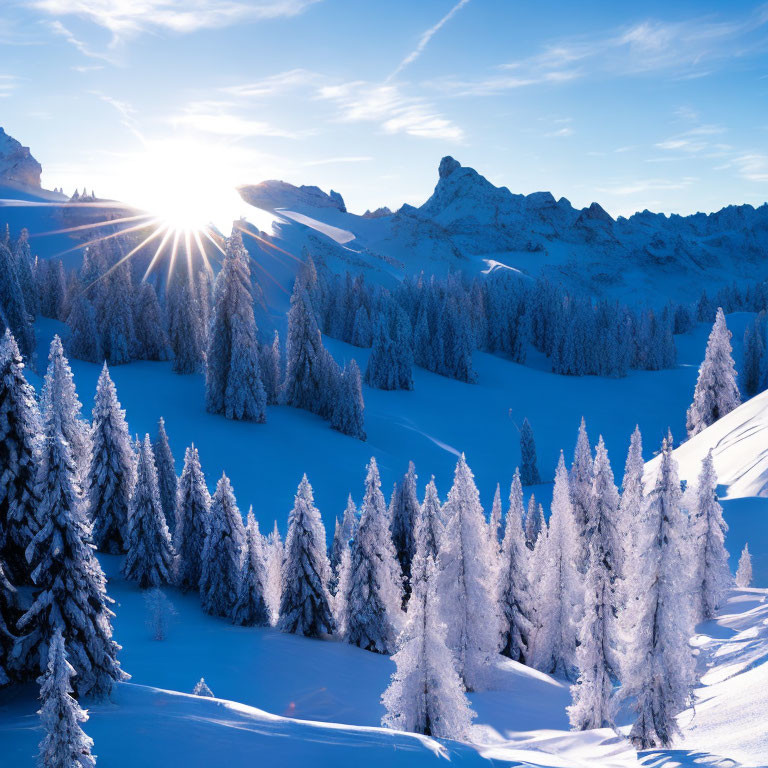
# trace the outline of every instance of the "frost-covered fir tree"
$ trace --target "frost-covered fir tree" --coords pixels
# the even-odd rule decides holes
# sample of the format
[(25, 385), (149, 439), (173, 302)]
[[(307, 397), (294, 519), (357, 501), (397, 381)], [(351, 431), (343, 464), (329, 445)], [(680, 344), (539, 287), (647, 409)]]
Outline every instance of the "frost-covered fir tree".
[(135, 332), (137, 348), (136, 349), (137, 357), (144, 360), (161, 361), (169, 360), (171, 356), (170, 343), (165, 328), (165, 321), (159, 304), (154, 286), (147, 281), (141, 283), (135, 303)]
[(584, 594), (584, 601), (576, 660), (579, 673), (578, 681), (571, 689), (573, 702), (568, 709), (569, 719), (574, 729), (581, 730), (611, 726), (614, 718), (613, 693), (613, 680), (619, 677), (618, 646), (618, 628), (616, 623), (617, 601), (614, 585), (617, 577), (616, 556), (620, 544), (617, 540), (616, 520), (618, 512), (619, 498), (605, 447), (601, 435), (596, 451), (593, 470), (593, 488), (587, 525), (589, 555)]
[(41, 393), (41, 409), (44, 420), (51, 414), (59, 421), (58, 427), (64, 440), (68, 443), (70, 453), (76, 468), (76, 478), (79, 488), (83, 487), (90, 460), (91, 444), (89, 425), (81, 417), (82, 407), (75, 388), (74, 378), (68, 361), (64, 355), (61, 339), (55, 334), (50, 346), (49, 362)]
[(206, 407), (210, 412), (223, 414), (230, 419), (255, 421), (262, 423), (266, 420), (266, 397), (261, 380), (257, 331), (254, 314), (247, 252), (243, 246), (240, 232), (233, 228), (232, 235), (227, 239), (225, 260), (215, 284), (213, 315), (211, 320), (206, 372)]
[(167, 585), (173, 582), (175, 557), (170, 535), (160, 502), (156, 468), (150, 439), (148, 433), (140, 444), (137, 466), (137, 474), (135, 487), (130, 506), (128, 542), (128, 553), (123, 566), (123, 573), (126, 579), (137, 582), (141, 589)]
[(201, 307), (193, 285), (189, 284), (182, 271), (178, 270), (173, 275), (167, 290), (167, 306), (169, 339), (173, 355), (172, 370), (177, 373), (184, 374), (194, 373), (202, 369), (205, 361), (206, 329), (203, 323)]
[(404, 342), (399, 343), (391, 338), (386, 318), (382, 315), (378, 320), (373, 337), (373, 343), (372, 350), (369, 356), (365, 376), (366, 383), (375, 388), (387, 390), (404, 389), (408, 390), (413, 389), (412, 373), (409, 363), (412, 367), (412, 353), (409, 346)]
[(402, 623), (402, 585), (400, 569), (389, 529), (389, 518), (380, 488), (380, 477), (376, 462), (373, 456), (368, 464), (361, 518), (352, 547), (351, 572), (345, 622), (347, 642), (368, 650), (380, 653), (392, 653), (395, 648), (396, 637)]
[(527, 546), (523, 525), (524, 510), (522, 486), (518, 469), (516, 470), (510, 493), (510, 505), (506, 516), (505, 531), (500, 559), (498, 586), (498, 601), (501, 620), (501, 653), (522, 663), (528, 663), (530, 652), (530, 637), (533, 626), (533, 610), (531, 588), (528, 579), (530, 551)]
[(200, 586), (201, 603), (204, 611), (209, 614), (221, 616), (231, 616), (238, 597), (245, 533), (241, 515), (228, 477), (224, 473), (219, 480), (210, 505), (209, 528), (203, 547)]
[(33, 272), (33, 260), (29, 243), (29, 234), (27, 229), (23, 227), (18, 238), (12, 249), (16, 274), (24, 299), (26, 310), (33, 318), (39, 314), (39, 300)]
[(175, 550), (177, 554), (175, 582), (183, 591), (198, 589), (202, 570), (202, 559), (203, 549), (210, 525), (210, 511), (211, 499), (201, 467), (197, 448), (193, 444), (186, 449), (183, 468), (177, 491), (176, 522), (174, 537)]
[(270, 610), (272, 626), (276, 625), (278, 619), (283, 587), (282, 576), (282, 567), (284, 552), (284, 545), (275, 520), (273, 530), (267, 538), (266, 565), (267, 590), (266, 601)]
[(293, 508), (289, 516), (288, 533), (286, 537), (282, 580), (283, 586), (280, 607), (279, 628), (283, 631), (313, 637), (334, 633), (335, 627), (328, 584), (330, 577), (330, 567), (327, 556), (325, 531), (320, 514), (314, 503), (312, 488), (305, 474), (298, 487)]
[(13, 257), (8, 247), (0, 242), (0, 329), (10, 329), (16, 339), (22, 353), (28, 356), (34, 354), (35, 344), (34, 328), (31, 323), (21, 287), (18, 280)]
[(439, 554), (443, 532), (442, 509), (433, 475), (426, 487), (424, 500), (419, 511), (420, 520), (426, 543), (426, 554), (430, 556), (436, 561)]
[(617, 539), (622, 542), (621, 551), (616, 554), (620, 557), (619, 572), (623, 580), (621, 587), (624, 601), (633, 599), (633, 593), (637, 585), (632, 579), (626, 577), (624, 571), (633, 572), (635, 565), (632, 561), (636, 561), (640, 554), (637, 545), (637, 528), (643, 512), (644, 502), (644, 487), (643, 482), (644, 464), (642, 452), (642, 436), (637, 425), (631, 437), (625, 465), (617, 522)]
[(524, 486), (529, 485), (535, 485), (541, 483), (537, 462), (536, 448), (533, 431), (527, 418), (524, 418), (520, 433), (521, 465), (520, 469), (521, 475), (521, 481)]
[(204, 678), (202, 677), (195, 685), (192, 692), (194, 696), (195, 695), (205, 697), (214, 698), (214, 694), (210, 688), (206, 683)]
[(568, 472), (561, 452), (555, 476), (551, 511), (538, 591), (542, 598), (537, 607), (537, 625), (535, 649), (531, 662), (534, 667), (543, 671), (569, 677), (573, 676), (578, 628), (576, 622), (582, 593), (579, 573), (576, 566), (577, 540), (569, 487)]
[(664, 439), (662, 446), (661, 460), (654, 488), (650, 495), (639, 529), (638, 545), (642, 554), (630, 578), (641, 580), (641, 588), (635, 590), (636, 599), (627, 604), (626, 624), (630, 641), (624, 655), (621, 679), (623, 694), (630, 699), (636, 718), (630, 732), (630, 738), (639, 750), (669, 746), (678, 730), (676, 715), (686, 707), (693, 679), (694, 659), (689, 641), (694, 629), (690, 572), (691, 557), (685, 513), (681, 506), (681, 493), (676, 462), (673, 455), (671, 440)]
[(449, 493), (444, 510), (445, 527), (439, 555), (440, 572), (438, 586), (441, 597), (444, 619), (448, 627), (447, 643), (455, 655), (457, 671), (468, 690), (474, 690), (483, 685), (487, 677), (487, 668), (497, 651), (499, 631), (499, 620), (495, 591), (496, 568), (488, 537), (484, 514), (471, 470), (462, 453), (455, 469), (453, 485)]
[(493, 551), (500, 553), (500, 545), (503, 538), (502, 521), (502, 507), (500, 491), (500, 485), (497, 483), (496, 489), (494, 494), (491, 513), (489, 523), (489, 535)]
[(686, 423), (689, 437), (698, 433), (740, 405), (741, 401), (736, 381), (736, 374), (731, 345), (731, 333), (728, 329), (722, 308), (718, 308), (715, 322), (709, 337), (703, 362), (700, 368), (692, 405), (688, 408)]
[(572, 467), (569, 476), (571, 499), (579, 544), (580, 545), (577, 560), (577, 566), (582, 574), (586, 573), (589, 555), (587, 531), (592, 493), (593, 479), (593, 459), (584, 419), (582, 418), (579, 429)]
[(347, 603), (350, 589), (351, 569), (351, 542), (347, 541), (343, 544), (340, 554), (338, 564), (334, 572), (335, 590), (332, 599), (332, 608), (337, 634), (341, 637), (346, 636), (346, 619), (348, 614)]
[(147, 613), (146, 620), (146, 625), (153, 640), (162, 641), (166, 639), (172, 619), (177, 613), (174, 605), (159, 586), (148, 590), (144, 594), (145, 608)]
[(40, 418), (33, 388), (25, 379), (24, 364), (16, 342), (10, 331), (6, 330), (0, 344), (0, 465), (3, 469), (0, 473), (0, 562), (5, 562), (13, 582), (18, 584), (31, 582), (30, 570), (25, 555), (27, 547), (39, 528), (37, 518), (37, 499), (35, 485), (39, 447)]
[(273, 340), (271, 344), (265, 344), (260, 346), (260, 366), (262, 381), (264, 387), (268, 405), (276, 405), (279, 401), (280, 390), (282, 381), (282, 362), (280, 348), (280, 341), (278, 331), (275, 329)]
[(408, 470), (402, 478), (396, 485), (391, 498), (389, 513), (392, 538), (400, 568), (402, 573), (406, 597), (410, 592), (409, 580), (410, 576), (411, 562), (415, 553), (415, 527), (420, 511), (420, 505), (417, 496), (417, 477), (413, 462), (409, 462)]
[(367, 439), (364, 426), (364, 405), (360, 372), (357, 362), (353, 359), (343, 368), (340, 385), (332, 411), (331, 418), (331, 427), (343, 433), (363, 441)]
[(271, 617), (265, 600), (266, 584), (266, 571), (262, 546), (262, 538), (252, 508), (248, 513), (245, 531), (245, 543), (242, 568), (237, 601), (234, 607), (232, 617), (233, 623), (243, 626), (269, 626)]
[(87, 476), (87, 509), (93, 528), (94, 543), (100, 551), (119, 555), (127, 551), (129, 508), (136, 480), (135, 459), (124, 411), (118, 401), (115, 387), (105, 362), (98, 381), (92, 416), (91, 434), (92, 446), (89, 469)]
[(392, 658), (397, 667), (389, 686), (382, 695), (382, 702), (388, 712), (382, 719), (383, 725), (394, 729), (415, 732), (439, 738), (467, 740), (474, 713), (471, 709), (465, 693), (465, 688), (456, 670), (453, 654), (446, 644), (447, 629), (443, 620), (437, 586), (437, 567), (432, 555), (428, 554), (429, 546), (422, 521), (418, 518), (415, 532), (416, 546), (412, 571), (412, 588), (406, 625), (398, 640), (398, 649)]
[(175, 469), (175, 463), (165, 427), (165, 420), (161, 417), (158, 422), (157, 433), (152, 445), (158, 480), (158, 488), (161, 505), (169, 529), (173, 535), (176, 523), (176, 508), (178, 485), (178, 480)]
[(66, 365), (52, 365), (46, 377), (45, 388), (47, 400), (43, 424), (43, 441), (37, 468), (35, 495), (39, 502), (37, 513), (39, 528), (26, 551), (35, 587), (32, 604), (17, 624), (19, 632), (27, 635), (24, 648), (27, 669), (44, 670), (48, 662), (48, 652), (52, 638), (57, 630), (62, 632), (78, 676), (76, 686), (79, 695), (108, 696), (114, 683), (125, 678), (117, 659), (118, 646), (112, 638), (110, 599), (106, 593), (106, 580), (93, 550), (91, 526), (86, 515), (76, 476), (76, 467), (62, 427), (74, 419), (76, 403), (60, 379), (71, 375)]
[(104, 275), (102, 291), (101, 313), (97, 312), (97, 319), (101, 331), (102, 349), (107, 362), (111, 365), (124, 364), (135, 358), (137, 349), (132, 298), (134, 294), (128, 261), (117, 261)]
[(101, 341), (101, 336), (97, 326), (95, 310), (85, 293), (84, 291), (74, 298), (72, 308), (68, 316), (67, 321), (70, 331), (66, 344), (67, 352), (71, 357), (89, 362), (96, 363), (104, 360)]
[(751, 586), (753, 575), (751, 556), (749, 551), (748, 544), (745, 544), (739, 559), (735, 580), (736, 585), (741, 588), (746, 588)]
[(37, 761), (39, 768), (93, 768), (96, 764), (95, 756), (91, 754), (93, 740), (84, 733), (80, 725), (88, 720), (87, 712), (81, 708), (73, 695), (72, 680), (77, 674), (75, 668), (70, 664), (61, 630), (57, 629), (51, 639), (45, 672), (39, 677), (41, 708), (38, 712), (45, 735), (40, 743)]
[(539, 514), (539, 508), (533, 493), (530, 498), (525, 518), (525, 529), (526, 543), (530, 551), (534, 551), (536, 544), (542, 529), (542, 515)]
[(691, 518), (694, 567), (694, 589), (698, 617), (702, 619), (713, 619), (717, 609), (721, 604), (732, 582), (728, 564), (728, 554), (724, 546), (725, 534), (728, 528), (723, 518), (721, 506), (718, 502), (717, 491), (717, 478), (710, 449), (702, 462), (696, 490), (696, 504)]
[(288, 331), (286, 347), (286, 365), (285, 378), (282, 389), (282, 400), (286, 405), (307, 410), (320, 415), (325, 409), (327, 394), (325, 390), (326, 374), (326, 357), (313, 309), (308, 295), (302, 281), (297, 279), (293, 289), (288, 317)]

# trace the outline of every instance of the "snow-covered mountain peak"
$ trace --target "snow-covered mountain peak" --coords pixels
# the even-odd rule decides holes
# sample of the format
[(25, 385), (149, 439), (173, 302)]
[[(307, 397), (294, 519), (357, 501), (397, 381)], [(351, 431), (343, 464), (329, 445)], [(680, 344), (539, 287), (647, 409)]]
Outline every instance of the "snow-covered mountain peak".
[(41, 188), (42, 165), (32, 156), (29, 148), (22, 146), (20, 142), (8, 134), (0, 126), (0, 180), (35, 188)]
[(256, 207), (266, 210), (306, 208), (307, 207), (320, 209), (327, 208), (335, 209), (343, 213), (347, 210), (341, 194), (333, 190), (326, 193), (316, 186), (303, 185), (298, 187), (287, 182), (276, 180), (267, 180), (255, 185), (246, 185), (239, 188), (240, 194), (246, 202)]

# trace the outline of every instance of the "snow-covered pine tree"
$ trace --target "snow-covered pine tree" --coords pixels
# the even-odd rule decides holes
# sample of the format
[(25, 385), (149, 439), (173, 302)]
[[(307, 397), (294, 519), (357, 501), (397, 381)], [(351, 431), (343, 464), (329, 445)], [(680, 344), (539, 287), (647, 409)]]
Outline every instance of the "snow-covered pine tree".
[(18, 660), (13, 660), (12, 656), (17, 640), (11, 629), (15, 624), (16, 612), (16, 590), (7, 577), (3, 567), (2, 559), (0, 557), (0, 687), (8, 684), (15, 675), (12, 666)]
[(202, 570), (202, 557), (204, 545), (210, 525), (210, 511), (211, 499), (201, 467), (197, 448), (193, 444), (186, 449), (182, 474), (178, 484), (174, 541), (177, 554), (175, 582), (183, 591), (198, 589)]
[(438, 573), (434, 558), (429, 552), (428, 534), (424, 529), (423, 521), (419, 518), (416, 522), (416, 547), (412, 570), (412, 588), (406, 625), (398, 640), (398, 649), (392, 658), (397, 668), (381, 700), (388, 712), (382, 719), (382, 725), (393, 729), (415, 732), (439, 738), (467, 740), (474, 713), (471, 709), (465, 693), (465, 688), (456, 669), (453, 655), (446, 643), (447, 628), (444, 623), (437, 587)]
[(533, 610), (531, 588), (528, 579), (530, 551), (527, 546), (523, 526), (524, 508), (522, 487), (519, 471), (516, 469), (510, 492), (510, 503), (505, 522), (505, 531), (500, 558), (498, 589), (498, 601), (501, 620), (501, 652), (514, 660), (528, 664), (530, 652), (530, 637), (533, 627)]
[(154, 286), (147, 281), (143, 281), (139, 288), (135, 303), (135, 331), (137, 347), (137, 358), (145, 360), (162, 361), (169, 360), (171, 356), (170, 342), (165, 329), (165, 323), (163, 315)]
[(248, 513), (245, 531), (245, 543), (241, 576), (237, 601), (234, 607), (232, 617), (233, 623), (243, 626), (269, 626), (271, 617), (265, 601), (266, 583), (266, 571), (262, 546), (262, 538), (252, 508)]
[(587, 531), (592, 493), (593, 479), (593, 459), (584, 418), (582, 418), (580, 424), (573, 462), (569, 476), (571, 499), (579, 545), (576, 564), (582, 574), (586, 573), (588, 565), (589, 553)]
[(200, 586), (201, 599), (203, 610), (207, 613), (219, 616), (231, 616), (238, 594), (245, 534), (241, 515), (228, 477), (224, 473), (219, 480), (210, 505), (209, 528), (203, 547)]
[(347, 642), (365, 649), (380, 653), (394, 652), (396, 637), (402, 623), (402, 584), (400, 570), (389, 528), (389, 518), (380, 488), (380, 478), (376, 460), (372, 457), (367, 468), (362, 514), (352, 547), (351, 572), (345, 622)]
[(82, 406), (76, 392), (73, 374), (64, 353), (60, 337), (55, 335), (50, 345), (49, 362), (41, 393), (41, 409), (44, 420), (51, 416), (59, 421), (58, 427), (64, 440), (68, 443), (69, 452), (75, 464), (78, 492), (83, 487), (90, 461), (91, 442), (89, 425), (81, 417)]
[(166, 522), (172, 535), (175, 531), (176, 519), (176, 507), (178, 487), (178, 480), (175, 469), (175, 463), (165, 427), (164, 419), (160, 417), (156, 436), (152, 444), (157, 473), (159, 497)]
[(356, 535), (359, 519), (358, 521), (357, 509), (351, 495), (349, 493), (341, 524), (344, 538), (348, 541), (352, 540)]
[(582, 593), (580, 576), (576, 567), (577, 538), (570, 495), (568, 475), (562, 450), (555, 475), (552, 504), (546, 543), (546, 551), (542, 563), (539, 593), (544, 598), (537, 607), (537, 638), (531, 662), (534, 667), (543, 671), (572, 678), (575, 666), (576, 641), (578, 628), (576, 622)]
[(494, 494), (491, 514), (489, 522), (489, 535), (493, 551), (499, 554), (501, 542), (503, 538), (502, 521), (502, 506), (500, 492), (500, 485), (497, 483), (496, 489)]
[(443, 533), (442, 510), (433, 475), (426, 487), (424, 500), (419, 511), (419, 515), (426, 543), (426, 554), (431, 557), (437, 562)]
[(743, 352), (742, 385), (747, 396), (752, 396), (761, 391), (763, 359), (765, 355), (764, 330), (763, 331), (764, 319), (761, 323), (759, 314), (753, 324), (747, 325), (744, 335)]
[(334, 573), (335, 589), (332, 598), (332, 609), (337, 633), (341, 638), (346, 635), (347, 600), (349, 595), (351, 575), (351, 542), (347, 541), (343, 543), (340, 554), (339, 561)]
[(0, 329), (8, 328), (13, 334), (22, 353), (27, 356), (34, 354), (35, 346), (35, 335), (25, 303), (23, 293), (17, 277), (14, 260), (10, 250), (0, 242), (0, 309), (2, 313), (0, 320)]
[(474, 690), (484, 685), (487, 675), (487, 668), (497, 651), (500, 625), (495, 592), (496, 576), (495, 560), (491, 551), (484, 514), (471, 470), (462, 454), (457, 462), (453, 484), (444, 508), (445, 528), (439, 555), (440, 571), (438, 585), (445, 621), (448, 627), (447, 643), (455, 655), (457, 671), (468, 690)]
[(141, 589), (167, 585), (173, 582), (175, 557), (170, 535), (160, 502), (156, 468), (150, 438), (147, 433), (140, 445), (138, 458), (136, 483), (130, 506), (128, 542), (128, 552), (123, 567), (123, 574), (127, 580), (136, 581)]
[(39, 314), (39, 298), (32, 269), (33, 263), (29, 241), (29, 234), (27, 229), (23, 227), (13, 248), (13, 254), (16, 274), (24, 299), (26, 310), (33, 318)]
[(524, 418), (520, 432), (521, 466), (520, 470), (521, 474), (521, 481), (524, 486), (531, 485), (535, 485), (541, 483), (541, 479), (538, 468), (535, 442), (533, 431), (527, 418)]
[(741, 553), (735, 578), (735, 582), (738, 587), (743, 588), (751, 587), (753, 575), (751, 556), (747, 543), (744, 547)]
[(625, 623), (630, 641), (623, 655), (622, 694), (631, 700), (632, 708), (637, 716), (630, 732), (630, 738), (639, 749), (669, 746), (678, 730), (676, 716), (686, 705), (693, 680), (694, 660), (689, 642), (694, 629), (690, 572), (691, 556), (688, 540), (688, 524), (681, 503), (681, 490), (670, 438), (663, 441), (660, 467), (639, 527), (638, 545), (642, 554), (629, 578), (640, 580), (640, 586), (632, 592), (638, 597), (627, 605)]
[(87, 476), (87, 509), (93, 528), (93, 541), (100, 551), (115, 554), (122, 554), (127, 550), (129, 507), (136, 480), (135, 459), (124, 411), (118, 401), (115, 387), (105, 362), (97, 384), (92, 417), (92, 427), (91, 431), (92, 447), (89, 469)]
[(703, 362), (700, 369), (692, 403), (687, 412), (686, 424), (689, 437), (698, 433), (740, 405), (741, 401), (736, 381), (736, 373), (732, 355), (731, 340), (732, 334), (728, 329), (722, 308), (718, 308), (715, 322), (709, 337)]
[(271, 344), (264, 344), (260, 346), (260, 365), (262, 380), (268, 405), (276, 405), (279, 401), (280, 390), (282, 379), (282, 366), (279, 335), (277, 330), (275, 330), (273, 340)]
[(326, 552), (325, 531), (320, 514), (314, 503), (312, 488), (305, 474), (298, 487), (293, 508), (289, 517), (288, 534), (286, 538), (282, 580), (283, 586), (280, 607), (279, 627), (282, 631), (314, 637), (335, 632), (335, 624), (331, 607), (331, 597), (328, 587), (330, 568)]
[(204, 366), (207, 333), (201, 317), (202, 310), (193, 285), (189, 284), (181, 269), (172, 275), (167, 291), (168, 333), (173, 354), (172, 371), (181, 374), (190, 374), (201, 370)]
[(326, 397), (325, 386), (326, 377), (324, 348), (312, 306), (302, 282), (297, 279), (294, 284), (288, 316), (288, 331), (286, 347), (286, 365), (285, 378), (282, 389), (282, 401), (287, 405), (319, 414), (324, 410)]
[(415, 552), (415, 543), (414, 530), (420, 511), (420, 505), (418, 501), (415, 468), (413, 461), (408, 464), (408, 470), (396, 485), (392, 495), (389, 512), (392, 538), (403, 579), (406, 603), (410, 592), (410, 576), (411, 562)]
[(573, 702), (568, 709), (569, 719), (574, 729), (581, 730), (611, 726), (614, 718), (613, 695), (613, 681), (619, 677), (617, 610), (617, 598), (614, 586), (617, 576), (616, 555), (621, 545), (617, 540), (616, 524), (619, 502), (619, 497), (603, 440), (600, 435), (593, 466), (593, 487), (587, 526), (589, 556), (584, 595), (584, 603), (576, 658), (579, 675), (577, 682), (571, 689)]
[(644, 466), (642, 451), (642, 436), (637, 425), (632, 434), (625, 464), (617, 523), (617, 538), (622, 544), (621, 551), (616, 554), (620, 557), (618, 568), (622, 578), (621, 589), (624, 601), (635, 599), (633, 591), (637, 586), (636, 582), (625, 574), (635, 572), (635, 562), (641, 554), (637, 546), (637, 527), (641, 518), (645, 501), (643, 480)]
[(102, 349), (107, 362), (111, 365), (127, 363), (134, 359), (137, 349), (132, 300), (134, 293), (128, 261), (117, 261), (103, 276), (101, 311), (97, 311), (97, 320), (101, 329)]
[(87, 712), (81, 708), (73, 696), (72, 680), (77, 674), (75, 668), (70, 664), (61, 630), (57, 628), (51, 639), (45, 672), (39, 677), (41, 708), (38, 712), (45, 734), (39, 746), (38, 763), (39, 768), (94, 768), (97, 759), (91, 753), (94, 741), (84, 733), (80, 725), (88, 720)]
[(82, 292), (74, 298), (72, 308), (67, 319), (67, 324), (70, 330), (66, 345), (67, 352), (71, 357), (89, 362), (96, 363), (103, 361), (104, 357), (102, 349), (101, 338), (97, 325), (95, 311), (85, 292)]
[(367, 308), (361, 305), (357, 310), (355, 315), (352, 333), (351, 343), (356, 346), (366, 348), (371, 346), (372, 340), (372, 335), (370, 317)]
[(224, 263), (216, 281), (207, 357), (206, 380), (206, 408), (212, 413), (221, 413), (230, 419), (266, 422), (266, 397), (261, 380), (257, 331), (254, 314), (247, 252), (243, 245), (240, 232), (235, 228), (227, 240)]
[(282, 566), (284, 554), (284, 545), (275, 520), (273, 530), (267, 538), (266, 565), (267, 586), (266, 601), (270, 610), (272, 626), (276, 625), (278, 619), (283, 587), (282, 576)]
[(535, 494), (532, 494), (529, 501), (525, 518), (525, 530), (526, 544), (529, 550), (534, 551), (538, 539), (542, 529), (538, 506), (535, 498)]
[(364, 405), (360, 372), (357, 362), (353, 359), (343, 369), (339, 390), (331, 414), (331, 427), (334, 429), (363, 441), (367, 439), (364, 426)]
[(0, 562), (7, 564), (9, 579), (18, 584), (31, 582), (30, 570), (24, 552), (38, 530), (37, 509), (38, 501), (35, 489), (35, 476), (37, 469), (39, 450), (40, 417), (34, 391), (24, 376), (24, 363), (13, 335), (7, 328), (0, 344), (0, 465), (3, 469), (0, 473)]
[(206, 683), (204, 678), (202, 677), (195, 685), (192, 691), (193, 695), (205, 697), (214, 698), (214, 694), (210, 688)]
[(695, 578), (694, 587), (697, 612), (700, 619), (713, 619), (732, 582), (728, 564), (728, 554), (724, 546), (725, 534), (728, 528), (723, 518), (721, 506), (718, 502), (717, 491), (717, 478), (710, 449), (702, 462), (696, 490), (696, 505), (691, 519)]
[(105, 586), (106, 580), (93, 551), (91, 526), (86, 515), (76, 476), (76, 467), (62, 428), (76, 419), (78, 404), (65, 384), (71, 384), (71, 373), (65, 364), (51, 364), (45, 381), (46, 405), (43, 423), (43, 442), (37, 465), (35, 496), (39, 501), (37, 516), (39, 528), (25, 551), (36, 588), (31, 606), (18, 622), (18, 631), (28, 636), (16, 650), (26, 654), (25, 668), (43, 671), (48, 663), (48, 651), (55, 631), (62, 632), (78, 676), (76, 686), (79, 695), (108, 696), (114, 683), (126, 678), (116, 658), (119, 647), (112, 638), (112, 613)]

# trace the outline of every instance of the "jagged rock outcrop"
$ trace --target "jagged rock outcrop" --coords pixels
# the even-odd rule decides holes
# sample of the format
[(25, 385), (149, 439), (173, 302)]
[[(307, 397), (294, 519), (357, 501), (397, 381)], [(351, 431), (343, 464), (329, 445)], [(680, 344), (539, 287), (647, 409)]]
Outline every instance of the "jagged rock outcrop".
[(20, 142), (8, 134), (0, 126), (0, 180), (22, 185), (33, 188), (39, 189), (41, 185), (42, 166), (32, 155), (29, 148), (22, 146)]

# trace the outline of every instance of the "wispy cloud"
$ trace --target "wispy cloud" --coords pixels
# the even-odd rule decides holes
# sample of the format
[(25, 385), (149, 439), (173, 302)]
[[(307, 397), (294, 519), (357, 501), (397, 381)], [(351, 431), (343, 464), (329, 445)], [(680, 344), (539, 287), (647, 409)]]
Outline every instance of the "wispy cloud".
[(303, 165), (308, 167), (325, 165), (340, 164), (345, 164), (350, 163), (354, 164), (373, 161), (373, 157), (369, 156), (341, 156), (335, 157), (323, 158), (304, 162)]
[(756, 182), (768, 182), (768, 155), (763, 153), (746, 153), (738, 156), (733, 159), (729, 165), (735, 168), (739, 176), (746, 180)]
[(285, 130), (274, 126), (264, 121), (252, 119), (236, 113), (237, 105), (231, 102), (213, 101), (205, 101), (188, 104), (181, 113), (168, 118), (168, 122), (174, 125), (191, 129), (203, 133), (232, 138), (265, 137), (297, 138), (301, 134)]
[(317, 73), (304, 69), (298, 68), (266, 77), (255, 81), (226, 87), (221, 89), (223, 93), (242, 98), (261, 98), (281, 94), (295, 89), (320, 85), (325, 79)]
[(387, 82), (391, 81), (422, 54), (433, 37), (445, 24), (465, 6), (471, 1), (469, 0), (459, 0), (438, 22), (423, 33), (415, 49), (408, 54), (400, 63), (396, 69), (387, 77)]
[(319, 0), (24, 0), (25, 5), (55, 17), (76, 16), (87, 20), (109, 31), (115, 41), (154, 29), (180, 33), (190, 33), (201, 29), (226, 27), (237, 23), (298, 15)]
[(538, 52), (528, 57), (503, 64), (484, 77), (473, 80), (450, 78), (435, 79), (430, 85), (454, 96), (487, 95), (534, 85), (563, 83), (595, 75), (608, 76), (625, 76), (667, 71), (678, 79), (706, 76), (719, 63), (768, 51), (768, 3), (737, 19), (725, 20), (712, 17), (702, 17), (673, 22), (648, 20), (608, 31), (602, 35), (561, 40), (546, 43)]
[(383, 84), (378, 85), (362, 81), (357, 81), (336, 85), (331, 85), (320, 88), (319, 98), (334, 102), (340, 111), (338, 119), (343, 122), (369, 122), (378, 124), (385, 133), (395, 134), (399, 133), (426, 138), (460, 141), (464, 138), (463, 130), (449, 119), (443, 116), (429, 103), (418, 97), (406, 96), (397, 85)]
[(106, 54), (98, 52), (92, 49), (83, 41), (72, 33), (64, 24), (57, 20), (48, 23), (48, 28), (56, 35), (61, 37), (82, 54), (87, 57), (110, 61), (110, 57)]
[(12, 75), (6, 75), (0, 74), (0, 98), (8, 97), (15, 90), (17, 83), (17, 78)]
[(99, 91), (90, 91), (91, 95), (95, 96), (116, 110), (119, 114), (121, 124), (143, 142), (145, 137), (139, 127), (138, 121), (136, 117), (136, 111), (129, 103)]
[(693, 177), (685, 177), (681, 179), (668, 179), (658, 178), (637, 180), (629, 183), (618, 183), (610, 185), (596, 187), (595, 191), (602, 194), (617, 196), (622, 197), (642, 194), (653, 191), (673, 191), (685, 189), (691, 186), (697, 179)]

